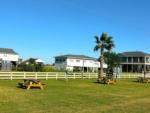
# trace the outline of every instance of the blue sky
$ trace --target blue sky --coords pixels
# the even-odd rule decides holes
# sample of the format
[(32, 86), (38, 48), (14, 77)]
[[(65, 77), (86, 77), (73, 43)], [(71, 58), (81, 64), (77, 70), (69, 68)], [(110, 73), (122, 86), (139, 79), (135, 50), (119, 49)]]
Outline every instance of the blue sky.
[(113, 35), (116, 46), (117, 47), (113, 50), (117, 52), (132, 51), (142, 51), (150, 53), (150, 0), (0, 0), (0, 37), (1, 41), (0, 47), (8, 48), (12, 48), (19, 53), (22, 58), (25, 59), (32, 57), (40, 58), (44, 60), (48, 63), (52, 63), (54, 56), (65, 54), (82, 54), (94, 57), (99, 57), (99, 52), (93, 52), (93, 48), (95, 44), (94, 36), (96, 35), (100, 36), (102, 32), (107, 32), (111, 37)]

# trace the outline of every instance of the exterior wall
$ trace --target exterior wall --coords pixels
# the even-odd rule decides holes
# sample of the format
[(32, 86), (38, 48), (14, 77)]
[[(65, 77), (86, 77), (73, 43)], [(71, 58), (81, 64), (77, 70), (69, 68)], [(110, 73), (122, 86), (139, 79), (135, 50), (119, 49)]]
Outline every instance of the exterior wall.
[[(100, 63), (98, 61), (90, 60), (76, 59), (69, 59), (71, 58), (67, 59), (67, 66), (72, 66), (85, 67), (95, 67), (99, 68), (100, 67)], [(106, 68), (107, 68), (107, 66), (105, 63), (103, 67)]]
[(145, 64), (146, 64), (150, 65), (150, 56), (146, 56), (145, 59)]
[[(55, 67), (58, 69), (66, 70), (73, 71), (74, 68), (77, 67), (81, 68), (85, 67), (88, 68), (92, 68), (93, 71), (99, 68), (100, 68), (100, 63), (98, 61), (92, 60), (80, 59), (70, 58), (66, 59), (62, 58), (64, 60), (58, 61), (55, 60)], [(102, 66), (105, 68), (107, 68), (107, 65), (105, 64)]]
[(124, 57), (123, 60), (124, 61), (120, 64), (122, 65), (121, 68), (122, 66), (122, 71), (125, 72), (141, 72), (145, 70), (144, 68), (146, 68), (146, 71), (150, 70), (149, 65), (150, 67), (150, 56), (144, 56), (142, 57), (138, 56), (140, 57), (135, 56), (137, 57), (133, 56), (127, 56), (129, 57)]
[(62, 62), (58, 63), (55, 62), (55, 67), (60, 70), (66, 70), (67, 67), (66, 62)]
[(5, 71), (11, 71), (14, 66), (16, 66), (17, 61), (18, 63), (19, 57), (19, 56), (15, 54), (10, 54), (0, 53), (0, 70)]
[(6, 54), (0, 53), (0, 59), (7, 61), (18, 61), (19, 57), (18, 55), (8, 54)]

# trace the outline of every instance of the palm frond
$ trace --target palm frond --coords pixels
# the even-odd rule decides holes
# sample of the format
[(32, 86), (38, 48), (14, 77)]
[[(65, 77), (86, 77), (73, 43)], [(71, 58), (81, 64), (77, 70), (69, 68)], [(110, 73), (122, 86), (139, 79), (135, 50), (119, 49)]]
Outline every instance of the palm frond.
[(94, 48), (94, 51), (97, 51), (101, 48), (100, 45), (96, 45)]
[(108, 38), (108, 37), (107, 33), (102, 33), (101, 37), (100, 38), (101, 41), (106, 42)]
[(110, 36), (109, 38), (108, 36), (107, 43), (111, 43), (113, 40), (112, 39), (114, 38)]
[(98, 45), (100, 42), (100, 40), (98, 36), (95, 36), (96, 41), (95, 41)]
[(114, 41), (111, 39), (114, 37), (108, 37), (107, 41), (106, 42), (107, 46), (106, 44), (106, 49), (109, 50), (110, 50), (114, 47), (115, 47)]

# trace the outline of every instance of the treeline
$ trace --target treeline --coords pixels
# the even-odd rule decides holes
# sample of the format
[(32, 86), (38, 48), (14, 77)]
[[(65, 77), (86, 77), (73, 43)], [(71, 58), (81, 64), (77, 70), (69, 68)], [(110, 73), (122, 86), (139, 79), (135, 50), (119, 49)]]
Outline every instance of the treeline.
[(19, 71), (34, 72), (54, 72), (59, 71), (61, 70), (57, 70), (54, 66), (50, 65), (46, 65), (40, 62), (36, 62), (36, 59), (32, 58), (30, 58), (30, 59), (19, 64), (14, 68), (13, 67), (13, 71)]

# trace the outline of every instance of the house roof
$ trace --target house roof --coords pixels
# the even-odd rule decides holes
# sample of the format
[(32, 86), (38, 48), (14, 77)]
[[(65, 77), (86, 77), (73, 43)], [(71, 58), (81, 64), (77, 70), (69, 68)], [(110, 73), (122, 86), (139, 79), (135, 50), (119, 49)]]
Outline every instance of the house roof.
[(80, 59), (94, 60), (97, 61), (97, 59), (95, 58), (83, 55), (76, 55), (69, 54), (65, 55), (62, 55), (54, 57), (56, 58), (60, 58), (58, 57), (67, 58)]
[(40, 59), (36, 58), (30, 58), (22, 62), (25, 63), (33, 62), (38, 63), (44, 63), (44, 61)]
[(16, 53), (13, 49), (7, 48), (0, 48), (0, 53), (11, 54), (19, 55), (17, 54), (19, 53)]
[(135, 56), (136, 57), (150, 56), (150, 54), (140, 51), (132, 51), (128, 52), (124, 52), (120, 54), (126, 57), (131, 57), (129, 56), (133, 57)]
[(40, 59), (39, 59), (34, 60), (38, 63), (43, 63), (44, 61)]

